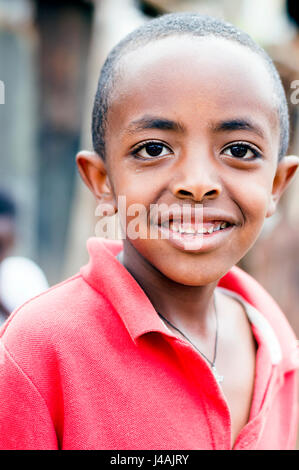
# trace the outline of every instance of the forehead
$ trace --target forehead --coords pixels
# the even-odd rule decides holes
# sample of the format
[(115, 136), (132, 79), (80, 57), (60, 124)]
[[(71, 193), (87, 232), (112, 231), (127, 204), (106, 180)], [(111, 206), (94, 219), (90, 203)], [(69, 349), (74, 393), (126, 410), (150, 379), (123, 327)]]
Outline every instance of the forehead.
[[(277, 109), (277, 98), (274, 92), (273, 80), (262, 58), (246, 47), (222, 38), (196, 38), (189, 36), (174, 37), (155, 41), (126, 54), (121, 60), (118, 69), (116, 84), (112, 93), (108, 117), (109, 124), (114, 124), (120, 127), (128, 125), (131, 120), (145, 113), (163, 113), (167, 112), (171, 115), (176, 115), (183, 110), (187, 112), (192, 120), (197, 119), (202, 123), (209, 117), (213, 119), (229, 117), (248, 113), (267, 128), (268, 133), (275, 131), (278, 135), (279, 125)], [(182, 117), (188, 119), (186, 112)]]

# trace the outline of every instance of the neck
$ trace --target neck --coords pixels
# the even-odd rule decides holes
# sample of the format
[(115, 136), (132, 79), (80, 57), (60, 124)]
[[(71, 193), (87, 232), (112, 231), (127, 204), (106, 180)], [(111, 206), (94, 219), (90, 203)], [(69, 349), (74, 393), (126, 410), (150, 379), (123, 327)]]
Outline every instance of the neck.
[(215, 329), (214, 292), (217, 282), (203, 286), (189, 286), (177, 283), (168, 278), (155, 268), (143, 257), (133, 249), (129, 243), (124, 243), (124, 250), (118, 258), (143, 289), (156, 311), (160, 313), (179, 328), (201, 335), (208, 335)]

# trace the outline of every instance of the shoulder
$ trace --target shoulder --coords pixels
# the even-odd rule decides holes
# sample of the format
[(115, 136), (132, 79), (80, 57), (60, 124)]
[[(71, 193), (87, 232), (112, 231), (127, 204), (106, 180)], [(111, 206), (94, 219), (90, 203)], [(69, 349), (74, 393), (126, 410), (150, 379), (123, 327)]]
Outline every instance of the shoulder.
[(105, 317), (102, 312), (112, 312), (112, 307), (105, 297), (95, 290), (85, 282), (81, 275), (78, 274), (56, 285), (25, 303), (13, 312), (0, 330), (1, 341), (16, 361), (21, 360), (25, 363), (29, 350), (33, 353), (48, 356), (62, 349), (72, 345), (76, 346), (80, 340), (83, 341), (98, 325)]

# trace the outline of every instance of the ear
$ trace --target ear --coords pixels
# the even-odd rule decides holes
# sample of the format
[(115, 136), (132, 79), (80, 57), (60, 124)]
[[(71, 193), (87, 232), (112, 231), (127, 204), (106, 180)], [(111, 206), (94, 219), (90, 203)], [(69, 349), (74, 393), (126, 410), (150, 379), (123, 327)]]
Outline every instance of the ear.
[(101, 157), (97, 153), (89, 151), (82, 150), (77, 154), (76, 158), (76, 162), (81, 176), (83, 180), (88, 187), (95, 196), (98, 199), (102, 201), (104, 198), (106, 204), (111, 204), (115, 207), (115, 211), (117, 211), (114, 194), (112, 188), (107, 172), (105, 164)]
[(274, 213), (276, 211), (277, 205), (281, 196), (291, 181), (299, 165), (299, 158), (294, 155), (288, 155), (281, 159), (277, 166), (276, 173), (273, 182), (272, 191), (266, 217), (271, 217)]

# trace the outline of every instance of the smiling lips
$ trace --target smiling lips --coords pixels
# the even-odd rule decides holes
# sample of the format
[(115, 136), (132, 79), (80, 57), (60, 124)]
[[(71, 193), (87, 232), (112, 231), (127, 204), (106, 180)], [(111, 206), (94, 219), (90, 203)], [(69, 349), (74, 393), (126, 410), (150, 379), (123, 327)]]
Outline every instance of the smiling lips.
[(207, 209), (200, 205), (193, 207), (186, 205), (180, 207), (178, 206), (162, 213), (158, 220), (158, 226), (177, 234), (188, 235), (207, 235), (227, 229), (227, 228), (237, 224), (237, 222), (234, 217), (220, 209), (212, 208)]
[[(182, 234), (193, 235), (211, 234), (212, 233), (226, 228), (230, 225), (228, 222), (220, 221), (214, 221), (196, 224), (180, 222), (182, 221), (173, 220), (169, 222), (169, 230), (173, 230), (171, 231)], [(163, 227), (168, 228), (168, 223), (164, 222), (162, 225)]]
[(240, 223), (230, 214), (222, 210), (211, 208), (207, 209), (199, 205), (199, 207), (177, 207), (172, 211), (166, 211), (162, 213), (158, 220), (157, 224), (163, 238), (165, 238), (175, 247), (180, 250), (196, 253), (201, 253), (213, 250), (220, 246), (230, 235), (231, 231)]

